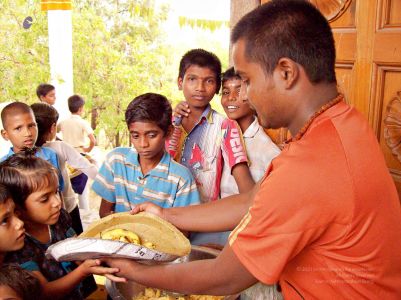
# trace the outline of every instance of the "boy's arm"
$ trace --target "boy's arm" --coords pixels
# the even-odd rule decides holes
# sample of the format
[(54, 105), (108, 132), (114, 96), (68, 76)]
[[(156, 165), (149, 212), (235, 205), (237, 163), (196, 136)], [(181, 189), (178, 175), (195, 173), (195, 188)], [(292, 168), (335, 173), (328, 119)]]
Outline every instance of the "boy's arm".
[(222, 125), (223, 133), (224, 131), (222, 146), (223, 156), (225, 160), (224, 163), (228, 165), (231, 169), (231, 173), (235, 180), (239, 191), (241, 193), (249, 191), (255, 184), (250, 172), (248, 164), (248, 160), (245, 146), (244, 141), (242, 137), (241, 131), (237, 123), (230, 119), (226, 119)]
[(43, 298), (48, 299), (59, 299), (64, 297), (76, 288), (83, 279), (92, 274), (100, 274), (100, 275), (117, 273), (118, 269), (114, 268), (109, 268), (100, 266), (101, 262), (97, 260), (88, 259), (81, 264), (75, 269), (71, 272), (64, 276), (56, 280), (48, 281), (40, 271), (35, 271), (31, 272), (39, 279), (42, 287), (42, 294)]
[(115, 203), (110, 202), (102, 198), (101, 203), (99, 210), (99, 216), (102, 218), (114, 213)]
[(237, 184), (239, 192), (242, 193), (251, 190), (255, 183), (251, 175), (248, 165), (244, 162), (245, 163), (240, 163), (235, 165), (232, 169), (232, 175), (234, 178)]
[(89, 177), (89, 178), (94, 179), (96, 176), (98, 172), (97, 167), (93, 164), (90, 163), (89, 160), (82, 156), (78, 151), (68, 144), (64, 142), (60, 141), (63, 145), (62, 150), (63, 151), (69, 165), (74, 168), (81, 171)]
[(84, 147), (83, 150), (83, 151), (87, 153), (91, 151), (94, 147), (96, 144), (96, 139), (93, 133), (89, 134), (88, 133), (88, 137), (90, 141), (90, 143), (88, 147)]

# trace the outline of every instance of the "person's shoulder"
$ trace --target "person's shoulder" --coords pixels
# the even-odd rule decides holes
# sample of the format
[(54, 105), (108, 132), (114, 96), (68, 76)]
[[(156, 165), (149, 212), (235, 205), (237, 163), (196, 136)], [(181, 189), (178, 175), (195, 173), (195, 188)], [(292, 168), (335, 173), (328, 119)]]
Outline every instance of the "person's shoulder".
[(136, 154), (136, 152), (133, 148), (129, 147), (117, 147), (108, 152), (106, 156), (106, 160), (110, 162), (111, 161), (125, 161), (131, 157), (131, 156)]
[(170, 157), (170, 164), (169, 173), (173, 173), (187, 179), (193, 178), (193, 176), (189, 169), (183, 165), (177, 162)]
[(49, 147), (45, 146), (41, 146), (43, 147), (39, 147), (38, 151), (39, 153), (41, 152), (47, 157), (57, 157), (57, 152), (53, 149)]

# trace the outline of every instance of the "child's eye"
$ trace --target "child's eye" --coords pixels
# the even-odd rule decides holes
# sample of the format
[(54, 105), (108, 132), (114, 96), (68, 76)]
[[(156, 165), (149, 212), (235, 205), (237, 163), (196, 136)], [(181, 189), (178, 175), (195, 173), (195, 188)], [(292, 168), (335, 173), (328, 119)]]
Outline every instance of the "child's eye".
[(226, 96), (230, 93), (227, 91), (223, 91), (222, 94), (224, 96)]
[(4, 219), (0, 221), (0, 226), (4, 226), (8, 224), (9, 220), (9, 218), (8, 217), (4, 218)]
[(207, 80), (207, 83), (210, 84), (214, 84), (215, 82), (215, 80), (214, 79), (211, 79)]
[(158, 135), (156, 134), (152, 133), (147, 136), (150, 138), (154, 138)]
[(44, 197), (40, 199), (40, 203), (44, 203), (48, 201), (48, 197)]

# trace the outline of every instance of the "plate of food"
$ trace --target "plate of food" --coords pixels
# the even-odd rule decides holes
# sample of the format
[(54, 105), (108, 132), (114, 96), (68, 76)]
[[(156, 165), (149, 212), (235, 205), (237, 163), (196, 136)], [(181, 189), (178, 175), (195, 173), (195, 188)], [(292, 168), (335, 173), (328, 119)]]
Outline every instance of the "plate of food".
[(176, 227), (164, 220), (152, 214), (146, 213), (141, 213), (134, 215), (127, 213), (117, 213), (108, 216), (91, 224), (87, 230), (77, 237), (67, 239), (50, 246), (47, 250), (46, 255), (48, 258), (52, 258), (58, 261), (68, 261), (83, 260), (91, 258), (112, 257), (116, 257), (150, 261), (171, 261), (189, 254), (191, 250), (191, 246), (189, 241)]
[[(116, 283), (106, 279), (106, 288), (109, 296), (114, 300), (232, 300), (237, 299), (238, 295), (219, 296), (205, 295), (185, 295), (144, 286), (133, 281), (129, 281), (125, 283)], [(190, 253), (171, 262), (169, 264), (181, 263), (205, 259), (211, 259), (217, 257), (220, 252), (219, 250), (213, 249), (206, 247), (192, 245), (192, 248)]]

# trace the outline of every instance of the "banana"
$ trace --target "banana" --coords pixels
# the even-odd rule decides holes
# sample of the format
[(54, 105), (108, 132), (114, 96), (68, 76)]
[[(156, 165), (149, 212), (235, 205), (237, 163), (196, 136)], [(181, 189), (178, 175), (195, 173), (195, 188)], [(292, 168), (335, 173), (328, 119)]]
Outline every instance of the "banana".
[(138, 235), (128, 230), (122, 229), (120, 229), (116, 228), (118, 229), (113, 229), (105, 231), (100, 233), (100, 237), (103, 239), (115, 240), (124, 242), (129, 243), (133, 243), (138, 245), (142, 245), (140, 239)]

